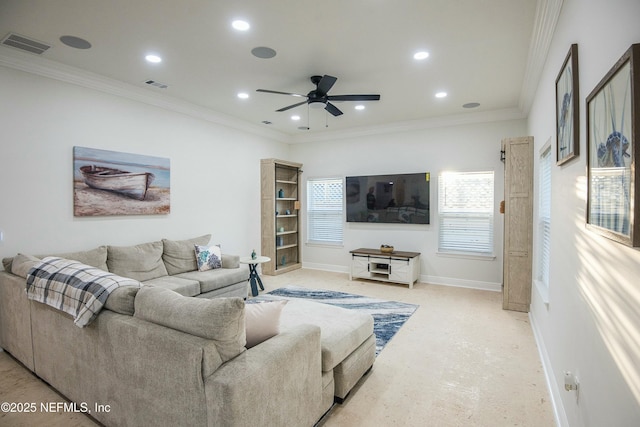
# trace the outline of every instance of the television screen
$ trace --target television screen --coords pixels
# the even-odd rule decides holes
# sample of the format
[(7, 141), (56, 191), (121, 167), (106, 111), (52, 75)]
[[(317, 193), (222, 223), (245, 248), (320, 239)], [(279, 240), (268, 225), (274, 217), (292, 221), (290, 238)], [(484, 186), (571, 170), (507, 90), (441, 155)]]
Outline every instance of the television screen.
[(389, 223), (430, 224), (430, 173), (401, 174), (346, 177), (346, 208), (347, 222), (368, 222)]

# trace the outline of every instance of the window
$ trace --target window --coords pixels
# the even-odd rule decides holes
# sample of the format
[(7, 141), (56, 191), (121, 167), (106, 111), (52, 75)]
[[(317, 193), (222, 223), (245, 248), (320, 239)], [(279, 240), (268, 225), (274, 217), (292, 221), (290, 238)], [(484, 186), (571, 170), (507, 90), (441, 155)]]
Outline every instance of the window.
[(343, 182), (342, 178), (334, 179), (319, 178), (307, 180), (307, 240), (310, 243), (329, 244), (343, 244)]
[(493, 256), (493, 248), (494, 174), (492, 170), (482, 172), (443, 172), (439, 178), (438, 210), (439, 220), (439, 252), (467, 254), (486, 256)]
[(537, 266), (537, 278), (539, 282), (547, 288), (549, 284), (550, 243), (550, 225), (551, 191), (551, 148), (550, 146), (543, 150), (540, 159), (539, 186), (538, 221), (538, 230), (537, 255), (538, 259)]

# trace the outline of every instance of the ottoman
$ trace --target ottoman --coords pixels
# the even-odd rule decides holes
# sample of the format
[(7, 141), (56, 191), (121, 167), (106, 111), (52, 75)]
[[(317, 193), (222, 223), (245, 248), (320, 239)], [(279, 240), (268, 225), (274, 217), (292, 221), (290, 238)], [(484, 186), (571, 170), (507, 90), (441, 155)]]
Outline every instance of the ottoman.
[(373, 365), (375, 358), (375, 336), (373, 332), (373, 318), (369, 314), (325, 304), (302, 300), (289, 300), (282, 312), (280, 319), (280, 329), (285, 330), (299, 324), (312, 324), (321, 328), (321, 341), (323, 384), (323, 406), (328, 409), (334, 401), (341, 403), (359, 380)]

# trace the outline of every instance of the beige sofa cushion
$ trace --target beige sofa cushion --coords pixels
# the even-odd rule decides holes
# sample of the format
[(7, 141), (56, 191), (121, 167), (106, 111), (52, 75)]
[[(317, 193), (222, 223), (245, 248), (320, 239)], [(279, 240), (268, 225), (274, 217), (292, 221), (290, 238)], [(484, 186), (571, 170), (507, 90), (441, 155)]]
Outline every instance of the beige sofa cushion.
[[(99, 246), (97, 248), (85, 251), (70, 252), (66, 253), (47, 255), (37, 255), (36, 258), (41, 259), (47, 256), (53, 256), (77, 261), (81, 263), (107, 271), (108, 271), (107, 262), (107, 246)], [(7, 272), (15, 274), (12, 267), (15, 257), (9, 257), (2, 260), (3, 267)]]
[(108, 271), (121, 276), (135, 279), (139, 281), (145, 281), (159, 277), (168, 275), (166, 267), (162, 260), (163, 244), (161, 241), (157, 241), (131, 246), (108, 246), (107, 251), (107, 261)]
[(197, 270), (197, 266), (194, 248), (197, 245), (208, 245), (212, 235), (208, 234), (202, 236), (186, 240), (179, 240), (181, 241), (162, 239), (163, 247), (163, 251), (162, 258), (167, 270), (168, 274), (171, 275)]
[(243, 264), (240, 268), (221, 268), (204, 271), (197, 271), (181, 273), (171, 277), (176, 277), (193, 280), (197, 280), (200, 284), (200, 292), (205, 293), (248, 280), (249, 276), (249, 270), (247, 265)]
[(52, 256), (77, 261), (83, 264), (98, 268), (105, 271), (109, 271), (107, 265), (107, 246), (100, 246), (91, 250), (64, 253), (49, 255)]
[(200, 283), (196, 280), (187, 279), (174, 276), (164, 276), (156, 278), (144, 282), (145, 285), (151, 286), (155, 286), (171, 290), (184, 296), (191, 297), (196, 296), (200, 294)]
[(139, 290), (135, 300), (135, 317), (193, 335), (208, 339), (213, 340), (223, 362), (232, 359), (245, 350), (246, 339), (245, 324), (244, 301), (240, 298), (228, 298), (202, 299), (183, 296), (173, 291), (157, 287), (144, 286)]
[(321, 330), (322, 362), (322, 371), (329, 371), (339, 364), (373, 334), (374, 321), (372, 315), (355, 310), (351, 310), (331, 305), (303, 300), (291, 300), (283, 309), (280, 320), (280, 330), (285, 331), (303, 322), (319, 326)]

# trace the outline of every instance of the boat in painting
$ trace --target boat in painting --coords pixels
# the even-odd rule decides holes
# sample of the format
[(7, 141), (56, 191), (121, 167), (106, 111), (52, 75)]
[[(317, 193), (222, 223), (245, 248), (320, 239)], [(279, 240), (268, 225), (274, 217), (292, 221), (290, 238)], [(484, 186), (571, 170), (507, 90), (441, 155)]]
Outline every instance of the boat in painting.
[(117, 169), (93, 165), (80, 166), (80, 170), (84, 178), (85, 183), (92, 188), (114, 192), (139, 200), (144, 200), (148, 189), (155, 177), (153, 173), (147, 172), (130, 172)]

